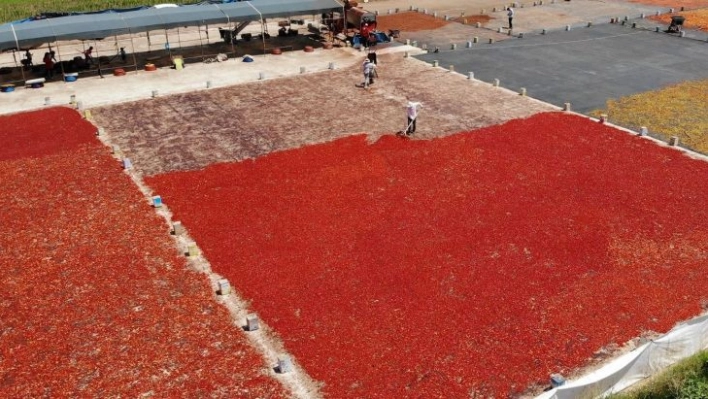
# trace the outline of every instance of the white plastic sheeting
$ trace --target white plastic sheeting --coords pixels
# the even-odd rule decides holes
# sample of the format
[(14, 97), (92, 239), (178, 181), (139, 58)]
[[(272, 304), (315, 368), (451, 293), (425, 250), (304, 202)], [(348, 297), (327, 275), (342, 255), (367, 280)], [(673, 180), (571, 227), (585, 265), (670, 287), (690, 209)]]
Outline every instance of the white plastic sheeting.
[(704, 315), (678, 325), (665, 335), (613, 360), (605, 366), (574, 381), (570, 381), (563, 385), (539, 395), (535, 399), (564, 399), (591, 398), (604, 396), (621, 391), (637, 382), (653, 375), (682, 359), (708, 348), (708, 315)]

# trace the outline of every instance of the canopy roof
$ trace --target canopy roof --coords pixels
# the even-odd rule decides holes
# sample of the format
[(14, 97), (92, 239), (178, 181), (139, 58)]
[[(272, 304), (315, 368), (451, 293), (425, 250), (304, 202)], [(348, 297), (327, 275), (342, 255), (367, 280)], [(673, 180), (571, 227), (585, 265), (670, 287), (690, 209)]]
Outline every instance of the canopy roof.
[(256, 21), (267, 18), (285, 17), (310, 13), (319, 13), (342, 9), (343, 5), (337, 0), (255, 0), (217, 4), (209, 4), (187, 5), (176, 7), (148, 8), (124, 12), (113, 12), (84, 14), (36, 20), (24, 21), (0, 25), (0, 51), (28, 48), (61, 40), (88, 40), (162, 29), (213, 24), (228, 24), (236, 22)]

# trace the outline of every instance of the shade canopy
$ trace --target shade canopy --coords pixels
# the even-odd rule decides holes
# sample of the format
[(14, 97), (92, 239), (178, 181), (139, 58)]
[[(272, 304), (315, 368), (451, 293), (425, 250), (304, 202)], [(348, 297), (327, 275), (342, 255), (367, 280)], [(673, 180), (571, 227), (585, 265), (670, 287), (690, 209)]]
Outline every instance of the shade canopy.
[(124, 12), (107, 11), (103, 13), (83, 14), (36, 20), (28, 20), (0, 25), (0, 51), (29, 48), (58, 41), (99, 39), (112, 36), (181, 27), (256, 21), (263, 19), (283, 17), (313, 13), (322, 13), (342, 9), (343, 4), (336, 0), (255, 0), (214, 4), (185, 5), (176, 7), (145, 8)]

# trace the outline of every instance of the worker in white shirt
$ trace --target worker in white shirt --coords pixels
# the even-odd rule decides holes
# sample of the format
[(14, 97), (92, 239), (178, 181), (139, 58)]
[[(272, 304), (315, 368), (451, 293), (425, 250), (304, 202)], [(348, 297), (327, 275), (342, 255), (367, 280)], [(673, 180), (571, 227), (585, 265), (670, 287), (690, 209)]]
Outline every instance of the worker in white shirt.
[(509, 30), (512, 30), (513, 26), (512, 22), (514, 15), (514, 10), (512, 7), (508, 7), (507, 9), (507, 13), (509, 25)]
[(407, 118), (407, 127), (404, 133), (406, 136), (410, 136), (415, 133), (416, 127), (416, 122), (418, 114), (418, 110), (422, 108), (422, 104), (419, 102), (408, 101), (406, 106)]
[(367, 58), (362, 65), (362, 69), (364, 77), (364, 81), (362, 85), (364, 88), (368, 88), (376, 71), (376, 65)]

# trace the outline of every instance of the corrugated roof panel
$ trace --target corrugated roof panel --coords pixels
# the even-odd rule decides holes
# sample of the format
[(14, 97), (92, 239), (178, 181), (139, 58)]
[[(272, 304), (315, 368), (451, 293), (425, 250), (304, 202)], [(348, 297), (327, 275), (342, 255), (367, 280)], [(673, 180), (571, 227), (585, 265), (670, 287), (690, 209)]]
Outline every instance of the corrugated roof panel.
[(206, 4), (161, 8), (152, 8), (116, 13), (106, 13), (84, 14), (38, 20), (0, 26), (0, 50), (16, 48), (15, 33), (20, 47), (34, 46), (59, 40), (85, 40), (108, 37), (121, 34), (143, 32), (181, 27), (234, 22), (256, 21), (262, 18), (286, 17), (305, 14), (317, 14), (325, 11), (341, 9), (343, 4), (336, 0), (252, 0), (254, 1), (217, 4)]
[(304, 14), (317, 14), (334, 9), (341, 9), (343, 5), (334, 0), (311, 0), (307, 1), (299, 0), (260, 0), (250, 2), (263, 16), (263, 18), (270, 18), (284, 16), (288, 16)]

